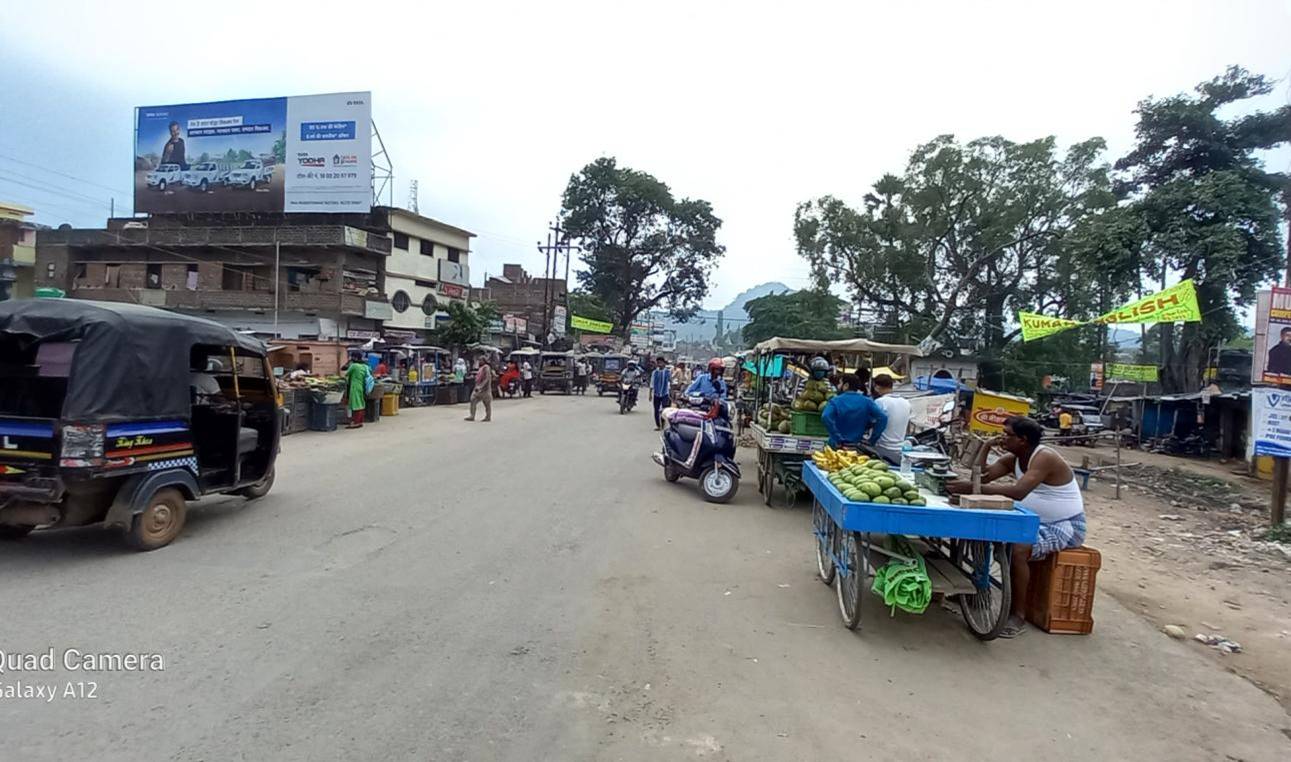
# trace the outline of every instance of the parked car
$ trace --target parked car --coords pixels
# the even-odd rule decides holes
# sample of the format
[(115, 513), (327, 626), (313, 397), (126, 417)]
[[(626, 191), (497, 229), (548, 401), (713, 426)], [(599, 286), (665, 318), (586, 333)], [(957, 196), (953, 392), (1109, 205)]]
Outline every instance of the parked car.
[(211, 186), (223, 184), (228, 176), (229, 172), (226, 166), (213, 162), (203, 162), (192, 165), (189, 170), (183, 173), (183, 182), (187, 187), (205, 192)]
[(184, 181), (183, 172), (180, 165), (172, 163), (160, 164), (156, 169), (146, 173), (146, 183), (148, 187), (155, 188), (160, 191), (165, 191), (169, 185), (182, 185)]
[(254, 191), (259, 185), (269, 183), (272, 177), (273, 167), (264, 165), (262, 161), (257, 159), (246, 160), (241, 166), (229, 171), (224, 183), (229, 186), (244, 187)]

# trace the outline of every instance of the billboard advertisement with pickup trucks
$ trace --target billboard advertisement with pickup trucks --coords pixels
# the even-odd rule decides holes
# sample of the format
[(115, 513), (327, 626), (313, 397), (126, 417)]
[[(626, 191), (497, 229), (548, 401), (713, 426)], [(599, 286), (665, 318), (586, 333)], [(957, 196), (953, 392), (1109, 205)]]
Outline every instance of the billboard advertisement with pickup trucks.
[(256, 212), (367, 213), (371, 205), (371, 94), (366, 92), (141, 107), (136, 110), (134, 177), (134, 211), (158, 214), (249, 211)]

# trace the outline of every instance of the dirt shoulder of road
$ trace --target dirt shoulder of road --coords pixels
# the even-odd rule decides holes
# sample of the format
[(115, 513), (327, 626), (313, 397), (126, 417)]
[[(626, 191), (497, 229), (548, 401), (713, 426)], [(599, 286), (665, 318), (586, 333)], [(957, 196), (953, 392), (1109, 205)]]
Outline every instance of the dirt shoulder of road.
[[(1261, 539), (1267, 528), (1268, 483), (1231, 472), (1242, 464), (1223, 464), (1122, 450), (1122, 461), (1142, 464), (1124, 470), (1121, 499), (1115, 499), (1115, 474), (1102, 471), (1092, 478), (1085, 494), (1089, 527), (1088, 544), (1102, 552), (1103, 565), (1098, 578), (1098, 587), (1163, 630), (1170, 624), (1181, 628), (1187, 645), (1226, 670), (1242, 676), (1276, 698), (1285, 710), (1291, 710), (1291, 545)], [(1241, 645), (1237, 654), (1198, 642), (1196, 635), (1216, 635)], [(1109, 455), (1108, 449), (1062, 448), (1070, 463), (1079, 464), (1083, 454)]]

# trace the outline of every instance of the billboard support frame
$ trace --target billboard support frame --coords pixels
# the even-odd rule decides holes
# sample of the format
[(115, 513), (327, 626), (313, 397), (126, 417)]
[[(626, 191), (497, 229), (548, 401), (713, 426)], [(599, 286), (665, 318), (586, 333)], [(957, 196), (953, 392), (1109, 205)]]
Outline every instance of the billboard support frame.
[(372, 137), (377, 148), (371, 156), (372, 172), (372, 206), (380, 206), (382, 193), (388, 193), (388, 206), (394, 207), (393, 196), (394, 177), (392, 160), (384, 144), (375, 120), (371, 120)]

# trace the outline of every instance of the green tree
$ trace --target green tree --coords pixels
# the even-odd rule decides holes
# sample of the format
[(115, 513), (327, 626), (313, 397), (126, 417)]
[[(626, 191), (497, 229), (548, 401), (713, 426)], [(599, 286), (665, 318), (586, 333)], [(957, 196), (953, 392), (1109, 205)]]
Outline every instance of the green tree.
[(568, 301), (569, 313), (597, 321), (612, 322), (612, 317), (609, 309), (601, 299), (593, 294), (577, 290), (568, 293)]
[(666, 184), (644, 172), (618, 166), (614, 158), (600, 158), (571, 177), (563, 197), (561, 223), (571, 239), (581, 242), (584, 269), (577, 274), (582, 289), (600, 298), (607, 307), (618, 334), (626, 337), (631, 323), (640, 313), (660, 307), (679, 320), (693, 315), (708, 292), (708, 279), (725, 249), (715, 238), (721, 223), (706, 200), (675, 198)]
[(446, 309), (451, 321), (445, 326), (436, 328), (432, 333), (433, 341), (443, 346), (451, 348), (462, 348), (481, 341), (490, 323), (500, 317), (500, 313), (492, 303), (485, 303), (476, 308), (459, 301), (450, 301)]
[(1083, 224), (1115, 209), (1108, 168), (1100, 159), (1105, 143), (1095, 138), (1059, 152), (1052, 137), (1020, 144), (994, 136), (962, 144), (946, 134), (916, 148), (902, 176), (882, 176), (857, 210), (831, 195), (800, 204), (794, 219), (798, 251), (810, 264), (819, 288), (842, 282), (865, 312), (874, 314), (876, 324), (903, 326), (907, 342), (949, 333), (959, 342), (979, 343), (988, 355), (997, 355), (1017, 333), (1012, 316), (1018, 309), (1062, 315), (1086, 314), (1096, 307), (1100, 288), (1115, 292), (1117, 285), (1102, 277), (1091, 281), (1074, 252), (1077, 246), (1101, 252), (1105, 237), (1091, 231), (1079, 240), (1073, 235)]
[(829, 340), (847, 338), (850, 334), (838, 326), (837, 318), (844, 301), (826, 291), (806, 290), (777, 295), (773, 294), (751, 300), (745, 306), (751, 320), (742, 329), (744, 343), (750, 346), (776, 336), (804, 339)]
[(1287, 193), (1287, 175), (1267, 172), (1257, 153), (1291, 142), (1291, 105), (1224, 119), (1219, 112), (1273, 91), (1273, 82), (1238, 67), (1231, 67), (1222, 75), (1197, 86), (1194, 93), (1142, 101), (1137, 108), (1136, 147), (1116, 164), (1129, 200), (1125, 211), (1136, 219), (1143, 232), (1143, 274), (1158, 282), (1166, 273), (1195, 280), (1203, 322), (1186, 324), (1177, 332), (1174, 325), (1160, 325), (1158, 341), (1163, 385), (1167, 391), (1193, 391), (1200, 385), (1208, 348), (1241, 334), (1237, 308), (1251, 305), (1260, 286), (1277, 277), (1283, 264), (1277, 197)]

